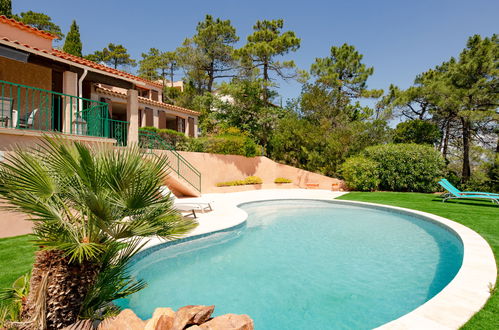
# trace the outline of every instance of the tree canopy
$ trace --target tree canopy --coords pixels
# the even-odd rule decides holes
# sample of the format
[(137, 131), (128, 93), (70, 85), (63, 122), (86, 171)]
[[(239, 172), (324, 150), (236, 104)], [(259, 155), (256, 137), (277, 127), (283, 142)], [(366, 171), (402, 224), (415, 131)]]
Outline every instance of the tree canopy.
[(194, 81), (200, 91), (207, 90), (205, 91), (212, 92), (215, 79), (233, 77), (233, 72), (235, 65), (233, 57), (233, 46), (239, 39), (236, 33), (236, 29), (232, 26), (230, 20), (223, 20), (219, 18), (214, 19), (211, 15), (206, 15), (205, 20), (198, 23), (196, 30), (197, 33), (192, 37), (185, 40), (182, 47), (179, 47), (177, 51), (179, 58), (180, 64), (185, 68), (188, 78)]
[(253, 28), (254, 32), (247, 37), (247, 44), (240, 49), (238, 49), (236, 53), (246, 71), (255, 73), (255, 69), (260, 70), (258, 74), (263, 80), (265, 88), (264, 91), (264, 99), (267, 100), (269, 96), (268, 88), (272, 79), (271, 74), (272, 72), (282, 79), (298, 78), (298, 74), (294, 61), (290, 60), (281, 62), (276, 58), (282, 56), (299, 49), (301, 41), (293, 31), (282, 31), (284, 24), (284, 19), (278, 19), (276, 20), (267, 20), (257, 21)]
[(405, 90), (401, 90), (391, 85), (389, 94), (382, 99), (382, 106), (386, 106), (391, 111), (400, 111), (400, 115), (412, 119), (427, 119), (436, 123), (442, 132), (440, 143), (440, 148), (446, 161), (450, 163), (450, 156), (461, 159), (461, 178), (464, 183), (471, 178), (472, 172), (471, 155), (472, 145), (478, 143), (484, 146), (488, 145), (491, 135), (497, 135), (499, 116), (498, 108), (499, 104), (499, 66), (497, 65), (499, 57), (499, 48), (498, 37), (495, 33), (492, 37), (483, 38), (477, 34), (469, 38), (465, 49), (460, 53), (458, 58), (453, 58), (417, 76), (414, 85)]
[(80, 37), (79, 27), (74, 19), (71, 25), (70, 29), (66, 37), (63, 48), (63, 51), (76, 56), (82, 57), (82, 43)]
[(84, 57), (88, 59), (97, 62), (103, 62), (108, 65), (116, 69), (119, 67), (125, 68), (131, 66), (136, 66), (135, 60), (130, 57), (126, 48), (122, 45), (114, 44), (109, 42), (108, 46), (101, 51), (97, 51)]
[(54, 23), (52, 21), (51, 17), (45, 14), (30, 11), (20, 13), (19, 16), (14, 17), (21, 22), (36, 28), (50, 33), (54, 35), (59, 39), (63, 39), (64, 35), (62, 32), (60, 27)]
[(0, 15), (3, 15), (8, 17), (8, 18), (12, 17), (12, 1), (10, 0), (0, 0)]
[(155, 48), (151, 48), (148, 53), (142, 53), (142, 58), (139, 62), (139, 67), (138, 72), (141, 77), (152, 80), (162, 79), (165, 83), (168, 77), (171, 84), (173, 84), (175, 72), (178, 70), (178, 57), (176, 52), (163, 52)]
[(330, 56), (323, 58), (317, 58), (311, 66), (310, 73), (314, 80), (304, 85), (302, 96), (302, 112), (317, 120), (326, 119), (337, 124), (343, 121), (350, 121), (369, 117), (374, 113), (370, 107), (361, 106), (358, 100), (364, 98), (379, 97), (383, 91), (377, 90), (369, 90), (367, 87), (367, 79), (373, 74), (374, 70), (372, 67), (368, 67), (362, 62), (363, 56), (352, 45), (344, 44), (340, 47), (332, 46), (330, 52)]

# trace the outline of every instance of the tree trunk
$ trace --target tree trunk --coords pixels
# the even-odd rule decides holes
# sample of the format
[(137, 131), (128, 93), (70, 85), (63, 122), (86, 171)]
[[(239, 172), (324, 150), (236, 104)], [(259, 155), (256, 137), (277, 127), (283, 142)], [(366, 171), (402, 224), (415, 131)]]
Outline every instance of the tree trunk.
[(462, 177), (461, 179), (463, 183), (467, 182), (471, 176), (470, 157), (469, 153), (470, 151), (470, 137), (471, 139), (470, 125), (469, 121), (462, 117), (461, 118), (462, 127), (463, 149), (463, 156), (462, 173)]
[(263, 68), (263, 75), (264, 83), (263, 94), (263, 98), (264, 102), (267, 102), (268, 100), (268, 91), (267, 84), (269, 80), (268, 67), (268, 63), (264, 63)]
[(442, 153), (445, 161), (447, 165), (449, 164), (448, 155), (448, 148), (450, 129), (450, 119), (448, 119), (445, 126), (444, 133), (443, 142)]
[(212, 91), (214, 79), (214, 63), (210, 63), (209, 69), (207, 70), (208, 78), (207, 90), (210, 94)]
[[(70, 263), (61, 251), (51, 250), (46, 251), (42, 250), (37, 252), (30, 282), (30, 291), (22, 315), (23, 322), (31, 322), (28, 329), (43, 329), (42, 324), (46, 324), (46, 329), (50, 330), (55, 329), (61, 329), (75, 322), (79, 314), (83, 300), (91, 287), (95, 282), (98, 271), (98, 266), (92, 263)], [(40, 304), (40, 299), (44, 300), (46, 309), (39, 308)], [(38, 320), (34, 324), (33, 320)]]
[(174, 77), (174, 72), (173, 65), (170, 69), (170, 73), (171, 87), (172, 89), (174, 86), (174, 81), (173, 83)]

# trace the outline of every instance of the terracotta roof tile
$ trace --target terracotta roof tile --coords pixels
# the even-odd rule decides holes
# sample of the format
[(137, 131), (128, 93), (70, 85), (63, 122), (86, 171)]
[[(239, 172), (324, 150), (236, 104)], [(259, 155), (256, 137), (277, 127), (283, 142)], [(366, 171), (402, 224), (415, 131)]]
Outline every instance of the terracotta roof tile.
[(0, 22), (9, 24), (10, 25), (20, 29), (25, 30), (32, 33), (50, 40), (57, 39), (58, 37), (48, 32), (44, 31), (38, 29), (20, 22), (11, 18), (9, 18), (4, 15), (0, 15)]
[[(131, 74), (123, 71), (119, 70), (88, 60), (84, 58), (72, 55), (57, 49), (49, 49), (51, 50), (42, 49), (22, 43), (16, 40), (11, 40), (5, 36), (0, 39), (2, 40), (20, 45), (33, 50), (58, 57), (62, 59), (90, 67), (102, 71), (137, 81), (143, 82), (149, 85), (161, 88), (164, 86), (160, 83), (154, 82)], [(55, 37), (47, 32), (36, 29), (24, 24), (8, 18), (4, 16), (0, 16), (0, 23), (4, 22), (40, 35), (46, 35), (47, 38)]]
[[(200, 115), (200, 112), (185, 108), (153, 100), (138, 96), (139, 103), (143, 103), (157, 106), (162, 108), (171, 110), (187, 114), (196, 115)], [(126, 98), (127, 94), (122, 92), (112, 90), (107, 88), (101, 87), (96, 88), (97, 91), (108, 95), (115, 96), (123, 98)]]

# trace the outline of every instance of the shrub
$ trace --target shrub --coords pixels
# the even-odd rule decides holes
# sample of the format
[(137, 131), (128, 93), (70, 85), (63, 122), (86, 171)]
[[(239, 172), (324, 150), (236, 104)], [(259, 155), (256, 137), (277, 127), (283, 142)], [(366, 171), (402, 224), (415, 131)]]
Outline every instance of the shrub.
[(240, 136), (223, 135), (221, 136), (209, 137), (206, 147), (206, 152), (213, 153), (222, 154), (243, 155), (249, 157), (255, 156), (257, 152), (256, 143), (248, 137)]
[(261, 153), (261, 147), (256, 144), (253, 140), (244, 134), (234, 135), (225, 133), (225, 134), (188, 140), (185, 149), (188, 151), (213, 153), (218, 154), (241, 155), (248, 157), (253, 157)]
[(264, 182), (261, 178), (255, 176), (251, 176), (244, 179), (245, 180), (240, 180), (230, 181), (218, 183), (216, 185), (217, 187), (234, 186), (244, 185), (261, 184)]
[(262, 184), (263, 182), (263, 181), (260, 177), (254, 176), (249, 176), (244, 180), (245, 184), (249, 185), (250, 184)]
[(432, 147), (427, 145), (409, 144), (385, 144), (366, 148), (362, 153), (364, 157), (376, 162), (379, 164), (379, 178), (380, 180), (379, 189), (383, 190), (396, 191), (432, 192), (437, 189), (437, 180), (442, 177), (445, 167), (445, 163), (440, 153)]
[(187, 142), (188, 138), (186, 137), (184, 133), (169, 129), (159, 129), (155, 127), (149, 126), (145, 126), (138, 129), (156, 133), (168, 143), (176, 148), (182, 145), (182, 146)]
[(275, 183), (292, 183), (292, 180), (286, 178), (280, 177), (279, 177), (275, 179), (274, 182)]
[(344, 164), (340, 167), (340, 171), (349, 189), (361, 191), (372, 191), (377, 190), (381, 182), (380, 175), (379, 163), (363, 156), (359, 156), (348, 158)]
[(198, 152), (205, 152), (206, 148), (207, 140), (206, 138), (191, 138), (189, 139), (188, 139), (185, 145), (185, 151)]

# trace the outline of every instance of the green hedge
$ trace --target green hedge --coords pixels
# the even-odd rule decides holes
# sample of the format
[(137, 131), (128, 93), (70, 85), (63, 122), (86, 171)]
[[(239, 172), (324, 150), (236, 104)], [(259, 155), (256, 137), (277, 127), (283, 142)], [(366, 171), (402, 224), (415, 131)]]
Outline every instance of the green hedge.
[(165, 140), (171, 145), (175, 147), (178, 147), (185, 144), (186, 143), (188, 139), (185, 134), (174, 130), (168, 129), (159, 129), (155, 127), (147, 126), (139, 128), (139, 130), (143, 130), (157, 133), (157, 134)]
[(359, 156), (348, 159), (342, 166), (342, 174), (348, 186), (352, 187), (352, 189), (365, 190), (404, 191), (421, 192), (432, 192), (438, 189), (437, 180), (444, 175), (445, 163), (440, 153), (432, 147), (427, 145), (409, 144), (385, 144), (366, 148)]
[(249, 137), (242, 135), (227, 135), (219, 135), (215, 136), (198, 138), (189, 140), (186, 149), (188, 151), (203, 152), (219, 154), (242, 155), (248, 157), (252, 157), (261, 154), (261, 148)]

